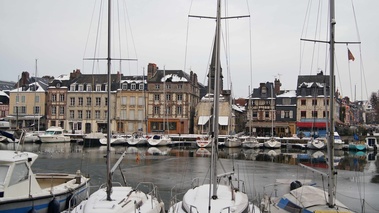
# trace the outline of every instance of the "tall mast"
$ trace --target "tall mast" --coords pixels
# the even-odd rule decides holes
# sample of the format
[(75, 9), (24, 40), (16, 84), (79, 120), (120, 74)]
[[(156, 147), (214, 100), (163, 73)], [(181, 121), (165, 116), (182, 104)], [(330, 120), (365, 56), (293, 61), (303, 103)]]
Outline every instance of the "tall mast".
[(330, 26), (330, 79), (330, 91), (329, 89), (330, 97), (330, 128), (328, 146), (329, 144), (328, 150), (329, 164), (328, 173), (329, 171), (328, 183), (329, 181), (328, 188), (328, 204), (330, 208), (334, 207), (334, 189), (335, 173), (333, 164), (334, 160), (334, 130), (335, 126), (334, 121), (334, 94), (335, 90), (334, 75), (334, 55), (335, 33), (335, 23), (336, 25), (335, 16), (335, 4), (334, 0), (330, 0), (330, 18), (329, 22)]
[(217, 169), (216, 164), (217, 158), (218, 138), (219, 112), (219, 108), (220, 80), (220, 39), (221, 17), (221, 4), (220, 0), (218, 0), (217, 2), (217, 6), (216, 29), (216, 39), (215, 37), (216, 46), (215, 44), (216, 49), (215, 74), (214, 94), (213, 113), (213, 134), (212, 157), (212, 163), (211, 167), (213, 167), (213, 172), (211, 175), (211, 186), (213, 183), (213, 192), (212, 199), (217, 199), (217, 179)]
[(107, 200), (109, 201), (113, 200), (111, 199), (112, 185), (112, 178), (110, 164), (110, 143), (111, 133), (110, 112), (110, 105), (111, 99), (110, 101), (111, 81), (111, 0), (108, 0), (108, 42), (107, 63), (107, 77), (108, 82), (107, 91), (107, 161), (106, 159), (107, 167)]

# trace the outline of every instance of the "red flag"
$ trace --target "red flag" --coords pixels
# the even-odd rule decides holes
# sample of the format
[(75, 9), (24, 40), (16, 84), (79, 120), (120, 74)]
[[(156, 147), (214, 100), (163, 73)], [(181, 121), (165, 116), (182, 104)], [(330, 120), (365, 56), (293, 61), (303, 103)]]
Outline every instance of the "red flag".
[(349, 49), (348, 50), (348, 60), (350, 60), (354, 61), (355, 59), (355, 58)]

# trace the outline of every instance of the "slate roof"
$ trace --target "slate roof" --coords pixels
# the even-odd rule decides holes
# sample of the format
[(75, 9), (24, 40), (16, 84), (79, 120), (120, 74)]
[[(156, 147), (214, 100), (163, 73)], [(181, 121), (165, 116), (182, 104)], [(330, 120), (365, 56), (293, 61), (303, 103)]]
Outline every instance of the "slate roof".
[[(99, 84), (104, 85), (108, 83), (108, 75), (106, 74), (81, 74), (80, 76), (74, 79), (69, 83), (72, 84), (82, 84), (84, 85), (91, 84), (93, 88), (96, 84)], [(118, 89), (119, 87), (119, 75), (117, 74), (111, 74), (111, 90), (113, 91)], [(87, 87), (84, 87), (84, 92), (86, 88)]]
[(0, 91), (9, 91), (13, 89), (14, 89), (14, 87), (16, 83), (17, 82), (9, 81), (0, 81)]
[(150, 79), (147, 81), (154, 83), (158, 83), (164, 82), (161, 80), (164, 80), (164, 73), (166, 76), (167, 82), (190, 82), (190, 78), (189, 74), (186, 73), (181, 70), (157, 70), (156, 74)]

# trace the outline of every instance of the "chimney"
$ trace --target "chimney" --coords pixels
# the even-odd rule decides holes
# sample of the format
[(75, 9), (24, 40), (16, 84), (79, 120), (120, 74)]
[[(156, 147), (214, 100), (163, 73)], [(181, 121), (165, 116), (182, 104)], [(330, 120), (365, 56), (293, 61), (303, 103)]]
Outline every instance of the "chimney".
[(149, 63), (148, 66), (147, 76), (147, 80), (149, 80), (153, 77), (154, 77), (156, 73), (158, 68), (157, 67), (155, 63)]
[(74, 79), (80, 76), (81, 74), (80, 69), (76, 69), (75, 71), (74, 69), (72, 73), (70, 73), (70, 80)]
[(274, 84), (274, 92), (276, 95), (280, 94), (280, 90), (281, 84), (279, 79), (275, 79)]

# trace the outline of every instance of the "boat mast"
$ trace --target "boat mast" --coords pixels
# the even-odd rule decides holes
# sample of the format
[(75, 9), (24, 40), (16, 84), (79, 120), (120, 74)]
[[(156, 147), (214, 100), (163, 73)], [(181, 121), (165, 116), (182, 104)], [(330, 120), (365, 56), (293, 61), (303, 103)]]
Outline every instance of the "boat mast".
[(217, 6), (216, 29), (215, 44), (216, 49), (215, 72), (214, 95), (213, 112), (213, 135), (212, 154), (211, 165), (213, 173), (211, 173), (211, 185), (213, 185), (213, 192), (212, 199), (217, 199), (217, 167), (216, 163), (217, 159), (218, 137), (219, 131), (218, 133), (219, 119), (219, 110), (220, 80), (220, 39), (221, 17), (221, 4), (220, 0), (217, 0)]
[(110, 112), (110, 105), (111, 99), (110, 101), (111, 81), (111, 0), (108, 0), (108, 37), (107, 68), (107, 77), (108, 82), (107, 91), (107, 156), (106, 162), (107, 166), (107, 190), (106, 188), (107, 196), (107, 200), (109, 201), (113, 200), (111, 199), (112, 185), (112, 178), (110, 164), (110, 143), (111, 133)]
[(330, 97), (330, 126), (328, 146), (329, 164), (328, 170), (329, 174), (328, 181), (328, 204), (330, 208), (334, 207), (334, 193), (335, 173), (333, 164), (334, 160), (334, 130), (335, 126), (334, 121), (334, 94), (335, 90), (334, 75), (334, 60), (335, 28), (335, 23), (336, 25), (335, 16), (335, 0), (330, 0), (330, 18), (329, 22), (330, 26), (330, 79), (330, 91), (329, 89)]

